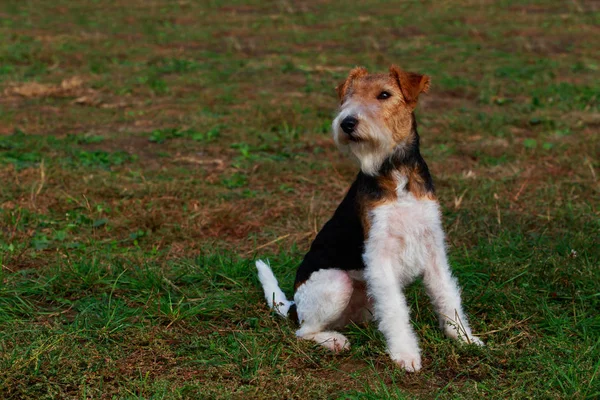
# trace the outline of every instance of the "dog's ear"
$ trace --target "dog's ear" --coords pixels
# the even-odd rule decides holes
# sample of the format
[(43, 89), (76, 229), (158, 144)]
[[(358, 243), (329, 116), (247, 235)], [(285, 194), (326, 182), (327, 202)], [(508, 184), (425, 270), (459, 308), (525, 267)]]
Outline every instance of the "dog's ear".
[(351, 86), (354, 80), (363, 76), (368, 75), (368, 71), (362, 67), (354, 67), (350, 72), (348, 76), (345, 81), (339, 84), (336, 89), (340, 102), (342, 102), (348, 90)]
[(410, 72), (403, 71), (399, 67), (392, 65), (389, 70), (391, 78), (394, 78), (399, 86), (406, 103), (414, 109), (417, 103), (418, 97), (420, 93), (427, 92), (430, 86), (430, 80), (429, 76)]

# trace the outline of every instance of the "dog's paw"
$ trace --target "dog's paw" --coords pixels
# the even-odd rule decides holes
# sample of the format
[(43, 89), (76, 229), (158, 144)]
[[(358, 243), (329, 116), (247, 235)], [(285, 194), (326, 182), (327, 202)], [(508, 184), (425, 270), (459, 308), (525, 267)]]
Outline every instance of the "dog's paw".
[(394, 362), (399, 366), (404, 369), (408, 372), (417, 372), (422, 369), (421, 358), (419, 354), (393, 354), (391, 357)]
[(467, 338), (462, 340), (467, 344), (473, 344), (480, 347), (485, 347), (485, 343), (479, 338), (476, 336), (472, 336), (472, 335)]
[(464, 344), (480, 346), (478, 347), (484, 347), (485, 345), (483, 341), (479, 338), (478, 337), (471, 334), (466, 335), (463, 333), (459, 334), (461, 335), (457, 335), (455, 339)]
[(454, 326), (448, 324), (445, 328), (445, 333), (447, 337), (451, 338), (463, 343), (468, 344), (473, 344), (481, 347), (485, 346), (484, 342), (476, 336), (473, 335), (469, 332), (465, 333), (463, 329), (458, 329)]
[(330, 348), (333, 352), (337, 353), (346, 351), (350, 349), (350, 342), (347, 340), (340, 341), (333, 339), (333, 344)]
[(336, 353), (342, 352), (350, 349), (350, 343), (348, 339), (343, 335), (339, 334), (335, 334), (323, 342), (321, 344), (330, 350)]

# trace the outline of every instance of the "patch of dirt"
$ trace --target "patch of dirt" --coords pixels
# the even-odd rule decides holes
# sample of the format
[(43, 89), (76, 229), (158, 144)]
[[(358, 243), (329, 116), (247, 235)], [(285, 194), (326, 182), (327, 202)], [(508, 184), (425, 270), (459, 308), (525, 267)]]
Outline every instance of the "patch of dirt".
[[(212, 152), (210, 146), (202, 151), (178, 151), (172, 147), (179, 148), (180, 141), (176, 139), (171, 139), (167, 143), (159, 144), (151, 142), (147, 136), (142, 136), (134, 133), (149, 132), (158, 127), (150, 123), (142, 126), (123, 126), (117, 129), (121, 134), (116, 137), (111, 137), (99, 143), (83, 144), (82, 147), (88, 150), (99, 150), (109, 152), (123, 151), (138, 157), (136, 162), (142, 165), (146, 170), (151, 171), (159, 169), (171, 164), (187, 165), (191, 167), (197, 167), (208, 172), (219, 172), (225, 170), (231, 161), (228, 153), (218, 149)], [(115, 131), (103, 128), (93, 133), (106, 132), (110, 134)], [(168, 158), (163, 156), (163, 152), (169, 152)]]
[(589, 112), (573, 111), (565, 116), (576, 123), (580, 123), (590, 128), (600, 128), (600, 112)]
[(226, 237), (230, 240), (236, 240), (245, 239), (251, 232), (256, 232), (264, 225), (264, 221), (269, 221), (282, 215), (284, 211), (283, 207), (268, 209), (261, 213), (257, 212), (258, 207), (251, 206), (248, 202), (239, 202), (236, 204), (229, 204), (224, 206), (219, 209), (205, 210), (207, 211), (201, 220), (201, 231), (203, 237), (210, 237), (219, 238)]
[[(5, 88), (3, 102), (11, 103), (18, 106), (20, 98), (30, 99), (37, 98), (64, 98), (75, 97), (72, 104), (87, 106), (101, 106), (104, 108), (115, 108), (115, 104), (111, 103), (103, 104), (103, 100), (98, 91), (85, 86), (84, 77), (76, 76), (62, 80), (60, 84), (47, 84), (35, 82), (16, 83), (10, 84)], [(51, 107), (55, 111), (59, 111), (59, 107)]]
[[(131, 154), (135, 154), (141, 157), (153, 159), (157, 155), (149, 149), (153, 144), (145, 137), (137, 136), (130, 134), (122, 134), (115, 138), (111, 138), (95, 144), (82, 145), (89, 150), (101, 150), (109, 152), (121, 151), (125, 151)], [(119, 130), (123, 131), (124, 127)]]
[(442, 91), (432, 90), (431, 93), (426, 94), (419, 97), (420, 107), (423, 111), (440, 111), (457, 108), (473, 103), (476, 98), (476, 94), (470, 94), (461, 90), (450, 90)]
[(28, 98), (51, 97), (73, 97), (83, 94), (92, 89), (85, 89), (83, 86), (83, 79), (78, 76), (73, 76), (73, 77), (65, 79), (58, 85), (47, 84), (43, 84), (35, 82), (28, 82), (20, 84), (16, 84), (10, 85), (5, 89), (4, 94), (8, 96), (12, 96), (16, 95)]
[[(50, 257), (45, 254), (40, 254), (36, 257), (32, 257), (32, 253), (27, 246), (21, 253), (13, 256), (7, 256), (1, 267), (3, 269), (10, 272), (15, 272), (23, 270), (28, 270), (43, 269), (51, 264)], [(24, 237), (15, 237), (15, 240), (23, 241), (29, 239)]]

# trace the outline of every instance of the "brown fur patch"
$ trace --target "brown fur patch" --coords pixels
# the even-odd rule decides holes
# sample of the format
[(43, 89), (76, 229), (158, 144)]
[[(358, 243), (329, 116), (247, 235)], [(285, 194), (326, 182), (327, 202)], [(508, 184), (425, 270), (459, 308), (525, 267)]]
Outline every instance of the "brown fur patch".
[(384, 116), (385, 121), (392, 131), (393, 138), (395, 143), (408, 142), (411, 134), (412, 120), (411, 112), (405, 107), (401, 107), (400, 111), (393, 113), (385, 113)]
[(384, 193), (385, 202), (389, 201), (393, 201), (397, 199), (397, 195), (396, 191), (397, 187), (397, 184), (393, 177), (389, 175), (383, 175), (377, 177), (377, 181), (380, 187)]
[(299, 288), (299, 287), (303, 285), (306, 281), (305, 279), (304, 281), (296, 282), (294, 286), (294, 294)]
[(363, 234), (365, 241), (369, 236), (371, 226), (371, 224), (369, 216), (369, 211), (373, 209), (371, 207), (370, 209), (370, 204), (362, 203), (359, 211), (361, 222), (363, 229)]
[(368, 75), (368, 71), (362, 67), (356, 67), (351, 70), (348, 76), (345, 81), (336, 87), (336, 90), (341, 103), (344, 99), (354, 80)]
[(391, 175), (381, 175), (376, 178), (379, 187), (382, 191), (382, 197), (376, 200), (363, 198), (361, 199), (360, 216), (363, 227), (365, 239), (368, 238), (371, 224), (369, 213), (372, 210), (383, 204), (394, 202), (397, 198), (396, 187), (397, 189), (397, 184)]
[(420, 171), (416, 168), (406, 168), (405, 172), (408, 178), (407, 189), (412, 194), (419, 199), (426, 198), (432, 200), (437, 199), (434, 193), (427, 189), (423, 176)]
[(416, 106), (419, 94), (428, 90), (430, 86), (430, 78), (426, 75), (403, 71), (393, 64), (390, 68), (390, 75), (395, 78), (402, 92), (406, 102), (413, 110)]

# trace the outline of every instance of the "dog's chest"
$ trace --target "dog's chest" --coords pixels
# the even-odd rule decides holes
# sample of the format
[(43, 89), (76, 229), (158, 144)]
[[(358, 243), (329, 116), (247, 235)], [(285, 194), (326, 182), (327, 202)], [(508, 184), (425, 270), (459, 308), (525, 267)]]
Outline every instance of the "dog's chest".
[(384, 259), (388, 257), (401, 261), (407, 278), (420, 272), (437, 247), (443, 247), (443, 233), (438, 203), (428, 198), (418, 198), (408, 191), (404, 190), (404, 186), (399, 186), (397, 193), (397, 199), (379, 205), (369, 212), (370, 226), (365, 248), (366, 252), (377, 259)]
[(418, 199), (410, 193), (407, 193), (395, 201), (384, 204), (377, 207), (370, 212), (370, 217), (373, 229), (385, 231), (387, 235), (399, 238), (416, 237), (420, 237), (428, 234), (440, 228), (440, 214), (438, 205), (436, 201), (428, 199)]
[(418, 237), (441, 228), (440, 215), (438, 202), (427, 197), (418, 198), (411, 192), (406, 190), (407, 184), (407, 177), (395, 173), (394, 178), (396, 188), (395, 199), (381, 204), (370, 211), (369, 215), (372, 226), (372, 230), (382, 230), (388, 235), (395, 237), (400, 237), (404, 238), (414, 236)]
[(378, 240), (394, 240), (406, 243), (416, 241), (423, 242), (436, 236), (441, 229), (440, 214), (438, 204), (434, 200), (424, 199), (417, 199), (410, 193), (396, 201), (381, 205), (370, 212), (371, 226), (369, 237), (378, 238)]

